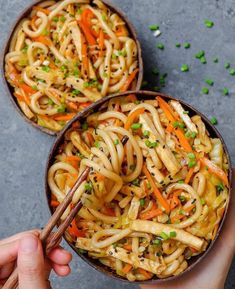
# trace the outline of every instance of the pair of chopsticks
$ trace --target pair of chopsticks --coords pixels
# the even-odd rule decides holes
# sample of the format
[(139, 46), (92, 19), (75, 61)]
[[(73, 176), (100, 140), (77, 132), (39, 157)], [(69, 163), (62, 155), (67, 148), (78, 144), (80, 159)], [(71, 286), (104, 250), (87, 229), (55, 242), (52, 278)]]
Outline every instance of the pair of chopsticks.
[[(68, 193), (63, 201), (57, 208), (40, 234), (40, 239), (42, 242), (45, 256), (49, 254), (50, 251), (58, 245), (63, 235), (79, 211), (82, 207), (82, 203), (80, 200), (71, 211), (63, 223), (59, 226), (57, 231), (50, 236), (54, 228), (58, 223), (60, 219), (64, 212), (70, 204), (75, 193), (84, 180), (86, 180), (90, 170), (90, 168), (86, 168), (82, 174), (78, 178), (75, 184)], [(14, 289), (18, 288), (18, 271), (16, 267), (2, 288), (3, 289)]]

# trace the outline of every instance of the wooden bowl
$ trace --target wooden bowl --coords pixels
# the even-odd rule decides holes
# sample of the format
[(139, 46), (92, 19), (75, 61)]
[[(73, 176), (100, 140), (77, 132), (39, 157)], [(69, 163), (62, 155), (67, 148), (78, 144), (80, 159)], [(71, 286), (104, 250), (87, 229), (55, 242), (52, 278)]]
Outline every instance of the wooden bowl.
[[(7, 81), (5, 75), (5, 56), (8, 52), (11, 40), (14, 32), (16, 28), (20, 22), (23, 18), (30, 14), (32, 7), (36, 5), (45, 1), (46, 0), (36, 0), (28, 7), (23, 10), (20, 14), (10, 30), (10, 32), (4, 47), (1, 55), (0, 64), (0, 69), (4, 84), (8, 95), (15, 108), (18, 112), (24, 119), (25, 121), (29, 123), (34, 127), (47, 134), (52, 135), (56, 135), (59, 133), (43, 127), (42, 127), (36, 123), (27, 118), (20, 108), (13, 94), (14, 89)], [(141, 86), (143, 78), (143, 65), (142, 52), (135, 28), (124, 13), (118, 8), (113, 4), (106, 0), (102, 0), (103, 3), (108, 6), (111, 10), (116, 12), (123, 19), (124, 19), (131, 36), (137, 44), (138, 56), (139, 70), (137, 82), (136, 87), (132, 88), (134, 89), (139, 90)]]
[(48, 171), (50, 167), (53, 163), (59, 147), (63, 142), (64, 136), (67, 130), (70, 129), (73, 123), (78, 120), (81, 121), (89, 115), (99, 110), (102, 106), (104, 104), (111, 99), (116, 97), (125, 96), (134, 93), (138, 99), (152, 99), (157, 97), (155, 96), (160, 96), (167, 101), (170, 100), (176, 100), (180, 102), (189, 113), (194, 115), (196, 114), (200, 116), (204, 122), (208, 131), (212, 137), (215, 137), (220, 139), (223, 145), (224, 150), (227, 156), (228, 160), (229, 169), (228, 173), (229, 181), (229, 197), (225, 212), (221, 221), (215, 238), (209, 245), (206, 251), (200, 255), (196, 256), (189, 260), (189, 265), (187, 269), (179, 275), (162, 279), (157, 279), (156, 277), (150, 280), (146, 281), (139, 281), (131, 282), (112, 272), (98, 261), (93, 259), (88, 256), (80, 254), (76, 248), (65, 238), (70, 247), (78, 254), (78, 256), (91, 266), (100, 272), (117, 280), (120, 280), (128, 283), (145, 284), (156, 284), (174, 280), (190, 271), (201, 261), (202, 261), (211, 250), (219, 235), (226, 217), (231, 197), (232, 185), (232, 168), (231, 161), (228, 150), (224, 141), (222, 137), (215, 127), (211, 125), (210, 120), (201, 113), (199, 111), (183, 101), (162, 93), (158, 93), (149, 91), (128, 91), (130, 92), (116, 94), (102, 99), (95, 103), (85, 110), (77, 114), (77, 115), (59, 134), (55, 142), (50, 151), (45, 172), (45, 190), (47, 202), (49, 209), (52, 214), (52, 210), (50, 207), (50, 201), (51, 193), (47, 181), (47, 177)]

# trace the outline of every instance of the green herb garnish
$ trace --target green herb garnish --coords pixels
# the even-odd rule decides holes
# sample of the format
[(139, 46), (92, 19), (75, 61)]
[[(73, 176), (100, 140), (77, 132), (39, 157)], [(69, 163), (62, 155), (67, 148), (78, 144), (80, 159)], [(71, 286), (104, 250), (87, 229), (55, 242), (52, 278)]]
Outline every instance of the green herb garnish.
[(149, 25), (149, 28), (151, 31), (155, 31), (159, 29), (159, 25), (153, 24), (154, 25)]
[(203, 94), (209, 94), (209, 89), (207, 87), (203, 87), (201, 91)]
[(206, 19), (204, 22), (205, 26), (208, 28), (212, 28), (214, 26), (214, 22), (210, 20)]
[(163, 50), (164, 50), (165, 47), (163, 43), (158, 43), (157, 46), (158, 49)]
[(183, 64), (181, 67), (181, 71), (184, 72), (188, 72), (189, 70), (189, 66), (187, 64)]
[(212, 117), (210, 121), (212, 125), (214, 125), (218, 124), (218, 122), (216, 118), (217, 117)]

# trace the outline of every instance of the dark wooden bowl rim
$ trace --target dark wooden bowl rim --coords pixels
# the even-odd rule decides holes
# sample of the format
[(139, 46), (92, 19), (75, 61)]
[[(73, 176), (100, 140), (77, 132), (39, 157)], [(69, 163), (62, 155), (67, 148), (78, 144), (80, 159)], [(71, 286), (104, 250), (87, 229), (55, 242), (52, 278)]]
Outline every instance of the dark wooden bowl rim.
[(47, 181), (47, 174), (50, 167), (53, 164), (54, 158), (58, 150), (59, 146), (63, 141), (64, 135), (67, 130), (71, 128), (72, 124), (78, 120), (82, 120), (95, 111), (96, 111), (106, 102), (113, 98), (122, 96), (126, 96), (129, 94), (136, 94), (139, 99), (149, 99), (157, 97), (155, 96), (160, 96), (167, 100), (176, 100), (180, 102), (187, 110), (195, 115), (196, 114), (202, 117), (202, 119), (206, 125), (206, 127), (212, 137), (216, 137), (220, 139), (223, 145), (224, 150), (228, 158), (229, 172), (228, 170), (229, 184), (229, 196), (228, 203), (226, 207), (224, 215), (221, 221), (215, 238), (209, 245), (206, 251), (198, 256), (192, 258), (189, 262), (189, 266), (184, 272), (177, 276), (174, 276), (163, 279), (154, 278), (148, 281), (139, 281), (131, 282), (119, 276), (103, 265), (97, 261), (91, 258), (86, 255), (80, 254), (76, 248), (66, 240), (69, 245), (79, 256), (81, 258), (92, 267), (106, 275), (118, 280), (132, 284), (156, 284), (163, 283), (174, 280), (186, 274), (194, 268), (197, 264), (203, 260), (212, 249), (214, 244), (218, 238), (222, 228), (224, 222), (228, 212), (229, 205), (232, 195), (232, 168), (231, 161), (227, 147), (221, 135), (215, 127), (211, 125), (211, 124), (207, 117), (194, 108), (192, 106), (181, 100), (165, 94), (148, 91), (128, 91), (130, 92), (120, 93), (106, 97), (93, 104), (82, 112), (78, 113), (76, 117), (69, 123), (66, 126), (59, 134), (56, 139), (50, 151), (47, 162), (45, 173), (45, 194), (50, 213), (52, 213), (50, 206), (50, 190)]
[[(11, 86), (7, 81), (5, 75), (5, 56), (8, 52), (11, 40), (16, 27), (19, 23), (24, 17), (28, 16), (33, 6), (46, 1), (46, 0), (34, 0), (32, 4), (23, 10), (20, 14), (15, 22), (11, 28), (2, 53), (0, 58), (0, 68), (1, 74), (5, 88), (10, 99), (15, 108), (18, 112), (24, 119), (28, 123), (34, 127), (47, 134), (55, 136), (59, 133), (43, 127), (32, 121), (26, 117), (17, 103), (15, 98), (13, 94), (14, 90)], [(141, 86), (143, 78), (143, 65), (142, 52), (139, 40), (138, 39), (136, 31), (133, 25), (129, 20), (124, 12), (122, 11), (108, 0), (102, 0), (110, 9), (116, 12), (125, 20), (128, 29), (131, 35), (137, 44), (138, 56), (139, 70), (137, 82), (136, 86), (136, 90), (139, 90)]]

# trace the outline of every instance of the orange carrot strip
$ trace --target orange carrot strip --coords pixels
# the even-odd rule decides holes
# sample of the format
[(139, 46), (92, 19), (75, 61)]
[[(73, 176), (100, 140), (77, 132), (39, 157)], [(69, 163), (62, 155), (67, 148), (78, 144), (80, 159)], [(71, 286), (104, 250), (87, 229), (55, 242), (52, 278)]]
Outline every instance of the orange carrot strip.
[(106, 179), (106, 177), (98, 173), (96, 173), (96, 177), (98, 181), (102, 181)]
[(122, 270), (123, 273), (126, 274), (132, 269), (132, 265), (128, 264), (126, 264)]
[(168, 120), (172, 122), (176, 120), (180, 120), (179, 116), (174, 112), (168, 103), (159, 96), (157, 98), (160, 108), (163, 110), (166, 115), (168, 119)]
[(50, 13), (50, 10), (44, 8), (39, 6), (33, 6), (33, 10), (39, 11), (45, 13), (47, 15), (51, 14)]
[(144, 213), (140, 214), (140, 219), (144, 220), (148, 220), (158, 216), (162, 215), (163, 211), (162, 213), (162, 210), (158, 209), (154, 209), (149, 211), (148, 211)]
[(66, 103), (69, 108), (73, 110), (78, 111), (78, 107), (76, 103), (68, 101), (67, 103)]
[(24, 83), (19, 83), (19, 87), (26, 93), (31, 95), (35, 93), (35, 89), (34, 91), (31, 87)]
[(39, 42), (45, 45), (50, 46), (52, 45), (52, 42), (48, 37), (41, 35), (33, 39), (37, 42)]
[(195, 208), (195, 205), (194, 204), (184, 209), (184, 211), (188, 213), (193, 209)]
[(79, 104), (79, 107), (84, 109), (85, 108), (91, 105), (91, 102), (87, 102)]
[(53, 119), (59, 121), (68, 121), (72, 119), (76, 114), (74, 113), (68, 113), (70, 114), (63, 115), (59, 115), (53, 116)]
[(203, 158), (200, 159), (200, 160), (202, 164), (203, 165), (207, 167), (208, 167), (209, 172), (215, 175), (224, 182), (224, 183), (228, 188), (229, 184), (228, 178), (226, 174), (222, 169), (217, 166), (211, 161), (205, 157)]
[(96, 45), (96, 41), (94, 37), (90, 31), (89, 27), (85, 25), (83, 21), (78, 21), (78, 23), (82, 30), (89, 45), (93, 46)]
[(120, 90), (122, 92), (123, 92), (127, 91), (131, 84), (135, 78), (137, 74), (139, 71), (138, 67), (137, 69), (134, 70), (129, 76), (126, 82)]
[(194, 168), (190, 168), (187, 174), (185, 179), (185, 183), (188, 184), (189, 183), (194, 172)]
[(154, 180), (153, 179), (146, 166), (144, 164), (142, 169), (143, 171), (143, 172), (147, 178), (150, 183), (150, 184), (154, 191), (155, 196), (161, 205), (165, 208), (167, 214), (168, 213), (170, 212), (170, 206), (167, 201), (162, 195), (160, 191), (156, 185)]
[(55, 200), (51, 200), (51, 204), (50, 202), (51, 207), (55, 207), (59, 206), (60, 203), (59, 202)]
[(116, 35), (117, 36), (119, 37), (124, 36), (128, 36), (126, 34), (126, 30), (123, 24), (122, 26), (118, 26), (118, 28), (115, 33)]
[(126, 245), (123, 245), (123, 248), (128, 251), (132, 251), (132, 245), (128, 244), (124, 244)]
[(81, 230), (78, 229), (75, 219), (74, 219), (71, 224), (69, 228), (68, 229), (69, 232), (71, 236), (76, 237), (85, 237), (85, 232)]
[(143, 109), (145, 108), (140, 108), (136, 110), (129, 115), (126, 122), (124, 126), (124, 127), (127, 131), (131, 126), (134, 121), (138, 118), (140, 114), (143, 114), (145, 110)]
[(152, 278), (152, 274), (141, 268), (138, 268), (139, 273), (143, 275), (146, 279), (148, 279)]
[(182, 130), (178, 129), (174, 129), (174, 131), (179, 140), (179, 141), (181, 145), (185, 150), (187, 152), (192, 152), (192, 148), (184, 134)]
[(106, 215), (115, 217), (116, 215), (113, 209), (110, 208), (106, 206), (104, 206), (103, 209), (104, 214), (106, 214)]
[(66, 156), (64, 160), (68, 162), (74, 161), (78, 161), (79, 162), (81, 160), (80, 157), (76, 156)]
[(103, 57), (104, 51), (103, 52), (104, 48), (104, 33), (102, 29), (100, 29), (99, 36), (99, 57)]

